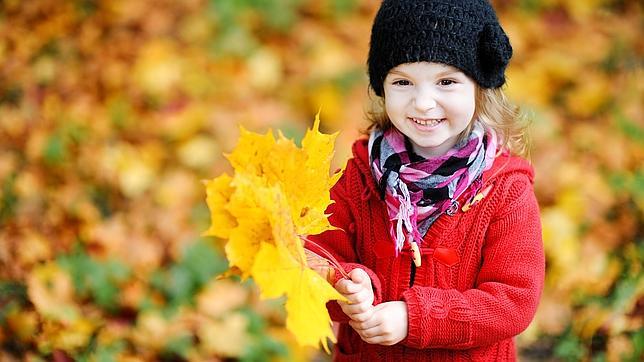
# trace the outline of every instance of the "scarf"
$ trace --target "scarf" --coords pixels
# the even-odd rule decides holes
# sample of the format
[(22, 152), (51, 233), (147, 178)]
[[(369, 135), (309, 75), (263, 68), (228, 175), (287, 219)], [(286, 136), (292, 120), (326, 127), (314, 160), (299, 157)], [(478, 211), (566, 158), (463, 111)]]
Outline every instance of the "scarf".
[(420, 245), (427, 231), (437, 218), (444, 213), (454, 214), (459, 206), (457, 200), (472, 185), (471, 195), (475, 195), (481, 188), (481, 174), (491, 167), (496, 154), (497, 142), (495, 133), (491, 130), (486, 130), (480, 121), (475, 121), (469, 136), (457, 144), (445, 154), (437, 157), (426, 159), (413, 152), (411, 142), (399, 131), (394, 126), (383, 132), (377, 129), (371, 132), (369, 140), (369, 154), (372, 172), (380, 189), (381, 197), (385, 201), (390, 221), (390, 235), (395, 242), (396, 254), (402, 250), (405, 242), (415, 241)]

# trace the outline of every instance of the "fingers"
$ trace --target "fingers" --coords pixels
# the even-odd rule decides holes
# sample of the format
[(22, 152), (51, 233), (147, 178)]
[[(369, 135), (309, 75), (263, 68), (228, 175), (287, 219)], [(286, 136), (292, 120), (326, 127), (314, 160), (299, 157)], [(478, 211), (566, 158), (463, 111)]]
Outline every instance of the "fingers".
[(364, 341), (370, 344), (376, 344), (388, 346), (393, 345), (397, 343), (396, 341), (391, 339), (388, 335), (379, 335), (369, 338), (362, 338)]
[(351, 320), (357, 322), (365, 322), (371, 319), (373, 315), (373, 311), (374, 310), (370, 309), (365, 312), (351, 315)]
[(352, 328), (360, 335), (361, 339), (370, 344), (393, 345), (403, 340), (407, 335), (408, 330), (407, 319), (407, 308), (405, 303), (400, 301), (386, 302), (378, 305), (370, 309), (371, 315), (368, 319), (361, 320), (354, 318), (349, 323)]
[(368, 330), (379, 325), (380, 323), (379, 319), (375, 316), (372, 316), (374, 317), (368, 319), (359, 321), (357, 320), (353, 320), (349, 321), (350, 326), (355, 330), (358, 331)]
[(349, 302), (349, 304), (359, 304), (364, 303), (370, 306), (372, 305), (373, 301), (373, 295), (371, 291), (367, 290), (360, 290), (359, 292), (350, 294), (343, 294), (345, 297)]
[(355, 281), (345, 279), (341, 279), (336, 283), (335, 288), (339, 292), (344, 295), (349, 295), (357, 293), (361, 291), (366, 288), (361, 284), (353, 282)]
[[(394, 344), (391, 338), (391, 334), (385, 330), (383, 325), (380, 323), (372, 327), (365, 329), (355, 329), (360, 336), (363, 341), (370, 344), (376, 344), (389, 345)], [(352, 323), (356, 324), (355, 322)]]
[(352, 294), (360, 292), (362, 290), (367, 290), (373, 294), (371, 280), (368, 274), (362, 269), (356, 268), (351, 271), (349, 275), (350, 279), (341, 279), (336, 283), (335, 287), (340, 293), (345, 294)]
[[(361, 283), (357, 283), (353, 280), (343, 279), (339, 280), (335, 285), (335, 289), (343, 295), (349, 302), (349, 304), (356, 304), (365, 303), (372, 306), (374, 299), (374, 295), (367, 275), (363, 272), (367, 279), (363, 279)], [(360, 280), (361, 276), (357, 279)]]
[(353, 327), (362, 324), (351, 320), (350, 324), (359, 335), (360, 335), (361, 339), (367, 343), (371, 344), (392, 345), (398, 343), (401, 339), (395, 337), (392, 332), (388, 330), (386, 326), (379, 322), (375, 325), (371, 327), (364, 329)]
[(373, 308), (371, 304), (367, 302), (359, 303), (355, 304), (351, 304), (344, 302), (338, 302), (342, 308), (343, 312), (353, 320), (361, 322), (365, 321), (369, 319), (373, 313)]
[(361, 269), (355, 269), (350, 272), (349, 279), (342, 279), (337, 282), (334, 287), (339, 292), (347, 299), (347, 302), (338, 302), (345, 314), (355, 321), (362, 322), (369, 320), (373, 314), (373, 310), (374, 294), (371, 285), (371, 281), (367, 273)]
[(350, 314), (359, 314), (364, 313), (371, 309), (373, 307), (365, 301), (366, 302), (359, 302), (357, 303), (349, 301), (349, 302), (338, 301), (342, 308), (345, 313)]

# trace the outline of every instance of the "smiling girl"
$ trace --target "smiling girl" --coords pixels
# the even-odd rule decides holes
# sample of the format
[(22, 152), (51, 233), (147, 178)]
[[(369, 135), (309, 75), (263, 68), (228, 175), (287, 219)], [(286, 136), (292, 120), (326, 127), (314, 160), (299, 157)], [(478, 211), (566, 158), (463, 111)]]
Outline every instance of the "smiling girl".
[(516, 110), (503, 95), (504, 73), (513, 51), (490, 3), (483, 0), (462, 1), (384, 0), (374, 20), (368, 61), (370, 85), (381, 107), (372, 111), (369, 138), (356, 141), (343, 176), (330, 192), (335, 202), (329, 209), (331, 223), (339, 229), (319, 234), (314, 240), (333, 254), (351, 278), (340, 278), (341, 273), (329, 273), (333, 285), (350, 301), (328, 303), (332, 319), (341, 322), (333, 359), (337, 361), (512, 361), (517, 358), (512, 338), (524, 330), (533, 318), (543, 286), (545, 265), (538, 206), (533, 189), (533, 168), (521, 157), (525, 150), (524, 131)]

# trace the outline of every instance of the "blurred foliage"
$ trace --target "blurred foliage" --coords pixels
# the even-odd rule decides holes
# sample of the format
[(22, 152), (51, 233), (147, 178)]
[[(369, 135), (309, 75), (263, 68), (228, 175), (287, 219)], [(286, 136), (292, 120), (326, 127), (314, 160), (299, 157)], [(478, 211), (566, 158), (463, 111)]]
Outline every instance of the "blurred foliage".
[[(239, 136), (238, 124), (255, 131), (277, 128), (299, 140), (320, 106), (326, 131), (342, 130), (336, 142), (336, 166), (341, 166), (350, 154), (350, 144), (365, 125), (363, 113), (367, 103), (365, 64), (371, 20), (379, 2), (367, 0), (190, 0), (184, 1), (7, 0), (0, 2), (0, 360), (56, 361), (223, 360), (311, 360), (318, 352), (298, 347), (284, 327), (283, 300), (259, 302), (255, 286), (221, 274), (227, 267), (220, 240), (200, 238), (209, 221), (202, 181), (230, 169), (222, 154), (231, 150)], [(639, 361), (644, 353), (644, 160), (642, 4), (635, 0), (496, 0), (499, 16), (514, 45), (515, 55), (508, 71), (508, 93), (531, 117), (532, 159), (537, 173), (536, 190), (541, 206), (548, 265), (547, 284), (535, 322), (518, 339), (523, 360), (596, 361)]]

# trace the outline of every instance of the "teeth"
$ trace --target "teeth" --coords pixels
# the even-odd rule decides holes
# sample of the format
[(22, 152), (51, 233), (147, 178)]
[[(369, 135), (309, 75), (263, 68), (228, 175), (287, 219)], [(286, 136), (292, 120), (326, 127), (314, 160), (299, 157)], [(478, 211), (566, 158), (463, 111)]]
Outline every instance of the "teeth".
[(423, 119), (411, 118), (414, 122), (420, 125), (427, 126), (432, 126), (436, 125), (442, 121), (444, 119)]

